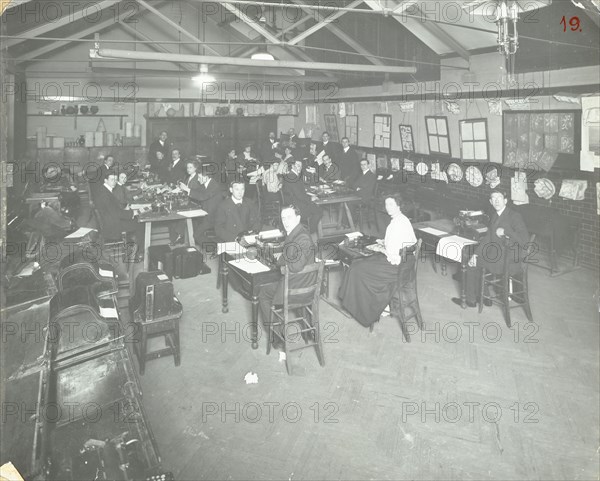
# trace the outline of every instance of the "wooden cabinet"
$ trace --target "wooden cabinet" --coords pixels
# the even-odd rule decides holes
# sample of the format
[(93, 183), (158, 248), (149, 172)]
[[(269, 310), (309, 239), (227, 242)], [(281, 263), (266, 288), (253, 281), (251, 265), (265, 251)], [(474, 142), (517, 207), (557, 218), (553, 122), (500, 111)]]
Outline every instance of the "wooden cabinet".
[(168, 118), (147, 118), (147, 141), (148, 145), (156, 139), (161, 131), (166, 131), (174, 145), (182, 149), (182, 157), (192, 157), (196, 155), (204, 155), (211, 159), (219, 161), (223, 160), (230, 149), (241, 150), (246, 142), (253, 142), (257, 148), (263, 140), (267, 138), (270, 131), (277, 131), (277, 116), (245, 117), (220, 117)]

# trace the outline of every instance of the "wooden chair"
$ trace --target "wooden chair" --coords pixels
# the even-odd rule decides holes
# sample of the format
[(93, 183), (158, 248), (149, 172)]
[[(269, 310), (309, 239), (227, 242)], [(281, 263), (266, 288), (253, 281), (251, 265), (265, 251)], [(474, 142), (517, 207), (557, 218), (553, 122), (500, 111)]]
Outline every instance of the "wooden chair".
[[(479, 301), (479, 312), (482, 313), (484, 301), (487, 300), (493, 303), (498, 304), (502, 307), (505, 320), (508, 327), (512, 326), (510, 314), (511, 309), (522, 307), (529, 322), (534, 322), (532, 315), (529, 298), (528, 285), (528, 264), (533, 262), (529, 259), (534, 252), (534, 248), (535, 234), (532, 234), (525, 250), (526, 255), (523, 261), (519, 264), (511, 263), (509, 258), (516, 253), (507, 242), (503, 247), (505, 250), (504, 265), (502, 274), (494, 274), (483, 267), (481, 277), (481, 289)], [(494, 295), (491, 294), (490, 287), (493, 287)], [(511, 299), (516, 304), (511, 306)], [(520, 250), (515, 254), (520, 255)]]
[(126, 232), (121, 232), (121, 237), (117, 239), (110, 239), (105, 237), (104, 233), (104, 223), (101, 215), (96, 208), (92, 208), (92, 213), (98, 226), (101, 251), (107, 258), (112, 259), (120, 253), (123, 253), (123, 261), (125, 262), (129, 259), (133, 260), (135, 252), (130, 252), (132, 244), (135, 251), (135, 244), (127, 242)]
[[(422, 330), (424, 325), (420, 308), (417, 285), (417, 273), (420, 260), (420, 254), (422, 243), (420, 238), (417, 242), (414, 252), (406, 255), (402, 262), (406, 261), (406, 256), (414, 256), (415, 261), (412, 269), (408, 272), (402, 272), (399, 270), (397, 285), (390, 304), (390, 310), (391, 316), (398, 319), (405, 341), (410, 342), (410, 336), (406, 324), (410, 319), (416, 318), (417, 326)], [(403, 299), (402, 291), (406, 292), (409, 291), (413, 293), (410, 299)]]
[[(292, 366), (288, 354), (294, 351), (314, 346), (321, 366), (325, 364), (323, 352), (319, 321), (319, 306), (321, 286), (324, 268), (324, 260), (307, 266), (298, 273), (291, 274), (286, 266), (282, 268), (284, 276), (283, 297), (283, 304), (271, 306), (270, 319), (267, 328), (268, 333), (267, 354), (270, 354), (271, 344), (276, 336), (283, 341), (286, 358), (286, 366), (288, 374), (292, 374)], [(289, 288), (290, 276), (307, 275), (312, 273), (315, 277), (315, 282), (308, 287), (298, 288)], [(304, 338), (305, 343), (297, 342), (298, 346), (290, 347), (290, 335), (298, 333)], [(290, 310), (302, 313), (296, 317), (290, 317)], [(298, 299), (299, 296), (306, 301), (290, 302), (290, 299)], [(295, 325), (297, 331), (288, 331), (288, 326)], [(282, 328), (279, 332), (275, 327)]]

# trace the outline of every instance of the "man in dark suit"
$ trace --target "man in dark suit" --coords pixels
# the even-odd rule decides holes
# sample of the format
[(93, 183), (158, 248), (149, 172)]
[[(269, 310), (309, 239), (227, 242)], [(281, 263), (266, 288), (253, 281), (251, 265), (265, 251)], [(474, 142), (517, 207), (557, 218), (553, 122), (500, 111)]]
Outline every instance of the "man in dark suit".
[(336, 159), (336, 156), (339, 155), (340, 148), (339, 144), (335, 143), (330, 140), (330, 136), (328, 132), (323, 132), (322, 139), (321, 150), (328, 154), (332, 159)]
[(215, 181), (208, 165), (202, 167), (199, 174), (200, 188), (190, 191), (189, 196), (192, 200), (200, 204), (201, 208), (206, 211), (208, 215), (199, 219), (196, 223), (194, 235), (196, 244), (202, 247), (207, 243), (206, 231), (214, 227), (215, 221), (215, 216), (218, 205), (223, 201), (223, 192), (220, 185)]
[(269, 135), (266, 141), (262, 143), (261, 148), (261, 155), (263, 160), (273, 159), (273, 151), (279, 147), (279, 143), (276, 138), (275, 132), (269, 132)]
[(319, 179), (321, 183), (330, 183), (341, 179), (341, 174), (339, 166), (332, 161), (328, 154), (323, 154), (323, 164), (319, 168)]
[(90, 188), (91, 200), (95, 202), (97, 194), (103, 187), (106, 176), (109, 171), (113, 169), (114, 163), (114, 157), (110, 155), (99, 154), (95, 163), (91, 168), (87, 168), (80, 173), (87, 178)]
[(157, 157), (156, 153), (161, 152), (163, 158), (169, 159), (171, 151), (173, 144), (168, 139), (168, 135), (166, 131), (162, 131), (159, 135), (158, 139), (151, 143), (149, 148), (148, 155), (148, 161), (153, 167), (157, 161)]
[[(481, 272), (483, 267), (496, 274), (503, 274), (505, 258), (509, 256), (509, 269), (513, 272), (518, 272), (521, 263), (526, 253), (526, 245), (529, 240), (529, 233), (520, 214), (507, 206), (508, 200), (506, 191), (495, 189), (490, 193), (490, 202), (495, 212), (492, 217), (488, 231), (477, 247), (476, 251), (468, 262), (468, 268), (466, 274), (466, 294), (468, 307), (476, 307), (476, 302), (479, 297), (481, 287), (480, 282)], [(461, 306), (461, 299), (452, 297), (452, 302)], [(505, 249), (504, 245), (507, 240), (509, 247)], [(491, 301), (486, 301), (485, 305), (491, 305)]]
[(349, 185), (356, 190), (358, 194), (362, 199), (363, 203), (371, 201), (374, 196), (376, 184), (376, 177), (369, 167), (369, 161), (363, 158), (360, 163), (361, 174)]
[(178, 184), (178, 182), (183, 180), (187, 178), (186, 162), (181, 158), (181, 154), (178, 148), (173, 149), (171, 154), (172, 160), (165, 177), (163, 181), (170, 184)]
[(215, 232), (219, 242), (229, 242), (234, 241), (239, 234), (246, 231), (251, 231), (258, 232), (261, 227), (260, 216), (256, 205), (251, 199), (244, 199), (245, 187), (246, 186), (242, 179), (231, 181), (230, 191), (232, 195), (218, 205), (215, 216)]
[(342, 140), (342, 149), (338, 152), (338, 156), (333, 158), (340, 167), (342, 174), (342, 180), (352, 183), (360, 176), (361, 172), (358, 155), (356, 151), (350, 147), (349, 140), (346, 136)]
[[(288, 288), (295, 288), (308, 287), (316, 281), (315, 276), (311, 274), (294, 275), (301, 271), (308, 265), (314, 263), (316, 247), (304, 226), (300, 224), (301, 214), (297, 207), (290, 206), (282, 208), (281, 215), (282, 222), (287, 235), (283, 247), (283, 251), (277, 262), (278, 266), (287, 266), (290, 272)], [(269, 325), (271, 305), (283, 304), (283, 278), (280, 281), (262, 286), (258, 295), (259, 306), (264, 324)], [(281, 340), (276, 335), (272, 346), (279, 349), (283, 345)], [(300, 302), (306, 299), (294, 299), (293, 302)], [(279, 335), (284, 338), (284, 333), (280, 331)]]
[(117, 184), (118, 177), (116, 172), (112, 171), (107, 171), (103, 184), (98, 191), (94, 203), (102, 222), (102, 230), (101, 235), (106, 240), (111, 240), (120, 239), (122, 232), (135, 235), (135, 243), (137, 246), (135, 262), (138, 262), (143, 259), (144, 231), (144, 224), (135, 220), (133, 211), (124, 209), (114, 195), (113, 190)]
[(303, 218), (308, 220), (311, 233), (316, 232), (318, 223), (322, 216), (322, 209), (312, 201), (317, 197), (307, 194), (304, 183), (301, 176), (302, 170), (302, 162), (296, 159), (290, 166), (290, 172), (283, 175), (283, 186), (282, 186), (284, 198), (286, 203), (290, 203), (299, 208)]

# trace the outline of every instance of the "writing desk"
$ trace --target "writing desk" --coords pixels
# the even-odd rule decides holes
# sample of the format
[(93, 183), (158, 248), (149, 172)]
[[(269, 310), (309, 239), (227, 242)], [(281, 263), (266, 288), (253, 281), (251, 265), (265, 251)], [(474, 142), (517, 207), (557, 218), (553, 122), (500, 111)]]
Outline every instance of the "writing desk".
[[(228, 313), (228, 281), (230, 275), (234, 276), (239, 282), (240, 292), (245, 298), (251, 301), (252, 305), (251, 328), (251, 341), (252, 349), (258, 349), (258, 297), (261, 287), (267, 284), (279, 281), (282, 276), (280, 269), (268, 266), (262, 263), (257, 259), (253, 260), (249, 260), (246, 254), (227, 252), (221, 253), (222, 297), (222, 313)], [(257, 273), (255, 270), (261, 270)]]
[(207, 212), (201, 209), (187, 210), (189, 211), (184, 210), (168, 213), (147, 212), (139, 216), (138, 221), (145, 224), (144, 255), (144, 271), (148, 271), (149, 267), (149, 258), (147, 254), (148, 249), (151, 245), (151, 236), (153, 223), (170, 222), (186, 220), (185, 241), (187, 245), (191, 245), (194, 238), (192, 219), (206, 216)]
[[(351, 211), (347, 203), (360, 202), (362, 199), (356, 192), (344, 186), (339, 186), (335, 185), (330, 187), (322, 186), (309, 188), (309, 192), (317, 196), (317, 200), (313, 201), (316, 205), (323, 206), (334, 205), (338, 207), (340, 213), (336, 222), (332, 222), (325, 224), (320, 219), (317, 229), (318, 237), (323, 239), (325, 230), (328, 230), (328, 236), (335, 236), (346, 233), (356, 231), (355, 226)], [(344, 229), (342, 226), (342, 213), (345, 212), (349, 227)]]
[[(447, 219), (423, 222), (412, 224), (417, 237), (423, 240), (422, 253), (432, 253), (436, 256), (440, 256), (445, 260), (459, 263), (461, 275), (460, 290), (461, 307), (466, 310), (466, 274), (468, 262), (478, 244), (478, 242), (454, 234), (456, 227), (452, 221)], [(445, 268), (443, 268), (443, 274), (445, 274)], [(434, 267), (436, 258), (434, 256)]]

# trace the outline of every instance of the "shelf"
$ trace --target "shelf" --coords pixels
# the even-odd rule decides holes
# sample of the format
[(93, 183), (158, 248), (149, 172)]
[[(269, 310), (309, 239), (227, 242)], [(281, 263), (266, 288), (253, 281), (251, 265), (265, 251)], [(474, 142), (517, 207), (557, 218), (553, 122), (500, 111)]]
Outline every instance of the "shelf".
[(27, 117), (35, 117), (58, 118), (72, 118), (75, 120), (74, 127), (77, 128), (77, 118), (120, 118), (120, 129), (124, 128), (123, 127), (123, 117), (130, 117), (126, 114), (60, 114), (56, 115), (36, 114), (27, 114)]

